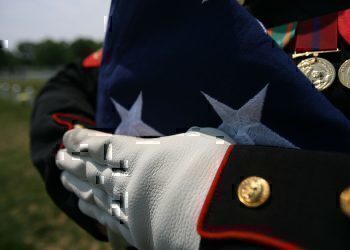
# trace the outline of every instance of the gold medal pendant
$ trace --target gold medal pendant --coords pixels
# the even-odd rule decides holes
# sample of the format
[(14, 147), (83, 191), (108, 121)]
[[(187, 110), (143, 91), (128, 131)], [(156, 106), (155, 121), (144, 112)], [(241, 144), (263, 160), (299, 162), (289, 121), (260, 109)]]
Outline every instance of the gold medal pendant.
[(238, 3), (243, 6), (245, 2), (245, 0), (237, 0)]
[(343, 63), (339, 69), (338, 73), (339, 81), (346, 87), (350, 89), (350, 58)]
[(301, 61), (297, 66), (303, 73), (311, 82), (315, 87), (317, 90), (322, 91), (326, 89), (330, 86), (331, 86), (335, 79), (336, 75), (336, 71), (333, 65), (327, 60), (323, 58), (317, 57), (311, 57), (313, 58), (308, 58)]

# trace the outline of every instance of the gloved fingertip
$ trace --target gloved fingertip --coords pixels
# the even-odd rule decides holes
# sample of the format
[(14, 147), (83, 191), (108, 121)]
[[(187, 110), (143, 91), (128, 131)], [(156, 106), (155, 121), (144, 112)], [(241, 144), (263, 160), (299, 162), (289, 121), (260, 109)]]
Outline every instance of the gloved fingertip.
[(63, 139), (63, 143), (66, 148), (71, 149), (72, 146), (76, 144), (74, 137), (75, 138), (76, 138), (76, 134), (79, 132), (77, 131), (82, 129), (73, 129), (68, 131), (64, 134)]
[(63, 170), (63, 168), (61, 164), (64, 160), (65, 156), (64, 158), (65, 153), (64, 155), (64, 149), (62, 149), (58, 151), (55, 157), (55, 161), (56, 165), (59, 169)]
[(67, 150), (71, 152), (79, 152), (82, 142), (91, 136), (93, 136), (101, 132), (87, 129), (77, 128), (78, 129), (73, 129), (66, 132), (63, 137), (63, 143)]
[(60, 176), (61, 183), (62, 183), (66, 190), (67, 189), (68, 191), (72, 191), (70, 187), (67, 183), (68, 183), (67, 180), (67, 172), (65, 171), (63, 171)]

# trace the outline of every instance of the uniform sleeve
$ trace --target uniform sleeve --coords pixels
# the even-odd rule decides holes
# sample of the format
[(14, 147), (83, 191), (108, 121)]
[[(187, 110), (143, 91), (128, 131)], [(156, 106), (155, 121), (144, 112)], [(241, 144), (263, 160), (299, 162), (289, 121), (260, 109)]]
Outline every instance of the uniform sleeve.
[(330, 13), (350, 8), (350, 1), (346, 0), (307, 0), (309, 1), (301, 0), (246, 0), (245, 5), (255, 17), (261, 21), (267, 28), (276, 26), (295, 21), (299, 21), (308, 19)]
[(48, 193), (57, 206), (83, 228), (99, 240), (106, 240), (106, 236), (99, 229), (98, 223), (94, 220), (81, 213), (78, 207), (78, 199), (74, 194), (67, 191), (63, 186), (60, 180), (61, 171), (55, 166), (55, 156), (58, 149), (60, 148), (63, 135), (66, 131), (78, 125), (90, 128), (94, 128), (95, 124), (94, 119), (96, 100), (97, 74), (98, 68), (84, 68), (79, 64), (73, 63), (68, 65), (63, 69), (54, 77), (48, 81), (41, 91), (36, 99), (32, 113), (30, 137), (31, 155), (33, 163), (40, 173), (44, 181), (46, 189)]
[[(333, 249), (336, 243), (337, 249), (349, 249), (350, 221), (349, 217), (350, 213), (350, 171), (349, 166), (350, 154), (343, 154), (253, 146), (234, 146), (225, 164), (221, 166), (210, 189), (198, 222), (198, 231), (201, 236), (201, 249), (256, 249)], [(265, 200), (259, 204), (259, 199), (263, 198), (264, 193), (256, 183), (247, 181), (250, 177), (266, 181), (269, 187)], [(248, 200), (256, 202), (255, 206), (249, 206)], [(251, 184), (250, 188), (244, 187), (244, 183)], [(242, 199), (242, 190), (245, 195)], [(254, 194), (257, 189), (261, 191)], [(263, 190), (268, 190), (263, 186)]]

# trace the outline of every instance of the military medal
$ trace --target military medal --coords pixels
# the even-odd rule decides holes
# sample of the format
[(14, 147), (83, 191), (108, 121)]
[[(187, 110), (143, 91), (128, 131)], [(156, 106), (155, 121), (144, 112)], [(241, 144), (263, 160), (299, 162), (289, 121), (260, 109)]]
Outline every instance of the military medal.
[(305, 21), (298, 24), (298, 33), (297, 35), (295, 52), (292, 57), (295, 58), (312, 56), (311, 58), (307, 58), (301, 61), (297, 66), (301, 71), (319, 91), (322, 91), (329, 87), (334, 81), (336, 77), (336, 71), (331, 62), (323, 58), (319, 57), (320, 54), (337, 52), (341, 51), (337, 48), (338, 42), (337, 13)]
[(297, 66), (311, 82), (319, 91), (322, 91), (329, 87), (334, 81), (336, 76), (336, 71), (334, 67), (328, 60), (318, 57), (313, 57), (301, 61)]
[(350, 88), (350, 59), (343, 63), (339, 69), (338, 74), (339, 80), (345, 87)]
[[(339, 33), (342, 37), (346, 43), (350, 45), (350, 9), (342, 11), (341, 10), (338, 14), (338, 25)], [(338, 74), (339, 81), (340, 81), (345, 87), (350, 88), (350, 58), (343, 63), (339, 69)]]

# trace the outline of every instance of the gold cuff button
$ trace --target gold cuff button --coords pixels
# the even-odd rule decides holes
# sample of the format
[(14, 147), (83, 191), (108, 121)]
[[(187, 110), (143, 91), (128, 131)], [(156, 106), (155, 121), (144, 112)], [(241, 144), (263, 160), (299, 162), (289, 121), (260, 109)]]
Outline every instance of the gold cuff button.
[(346, 216), (350, 217), (350, 187), (349, 187), (343, 191), (340, 195), (340, 206), (343, 212)]
[(80, 129), (84, 128), (84, 126), (80, 124), (75, 124), (74, 127), (74, 129)]
[(258, 207), (264, 204), (268, 199), (270, 195), (270, 187), (268, 182), (264, 179), (260, 177), (254, 176), (246, 178), (242, 181), (238, 187), (238, 192), (237, 190), (239, 200), (246, 206), (249, 207)]

